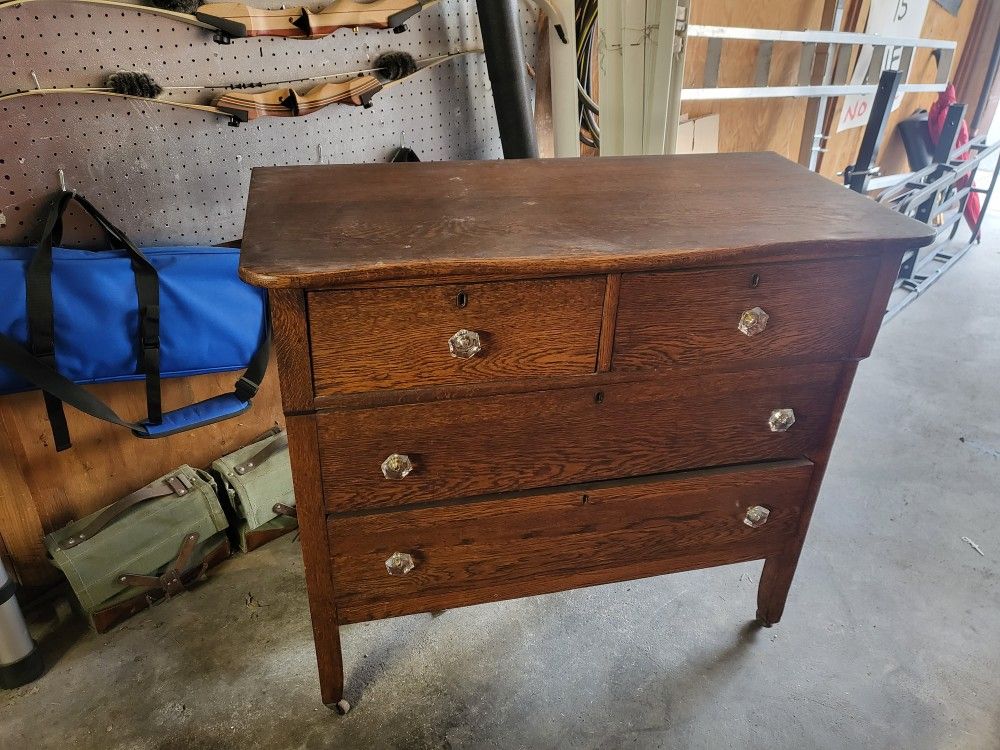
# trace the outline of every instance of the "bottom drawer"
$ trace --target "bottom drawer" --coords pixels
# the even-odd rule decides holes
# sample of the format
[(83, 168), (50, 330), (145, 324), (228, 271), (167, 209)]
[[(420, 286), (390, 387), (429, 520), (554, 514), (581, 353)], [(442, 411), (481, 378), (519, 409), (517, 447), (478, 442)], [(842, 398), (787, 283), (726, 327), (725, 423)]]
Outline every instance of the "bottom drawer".
[[(356, 516), (329, 517), (329, 527), (339, 622), (350, 623), (449, 608), (762, 558), (776, 553), (796, 531), (801, 507), (814, 466), (807, 460), (796, 460), (571, 486), (553, 490), (505, 495), (494, 499)], [(757, 505), (770, 511), (763, 525), (752, 527), (745, 522), (748, 510)], [(386, 563), (396, 552), (398, 564), (391, 575)]]

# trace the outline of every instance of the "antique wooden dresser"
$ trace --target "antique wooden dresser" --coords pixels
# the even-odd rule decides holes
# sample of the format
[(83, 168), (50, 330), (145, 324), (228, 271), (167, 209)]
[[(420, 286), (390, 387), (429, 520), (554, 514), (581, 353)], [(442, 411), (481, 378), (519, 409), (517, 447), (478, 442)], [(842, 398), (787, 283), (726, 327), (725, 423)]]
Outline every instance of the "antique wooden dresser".
[(929, 242), (930, 230), (773, 154), (257, 168), (252, 175), (241, 273), (248, 282), (270, 288), (276, 352), (289, 438), (323, 701), (345, 711), (339, 625), (751, 560), (764, 559), (756, 615), (764, 626), (779, 621), (857, 362), (870, 353), (903, 251)]

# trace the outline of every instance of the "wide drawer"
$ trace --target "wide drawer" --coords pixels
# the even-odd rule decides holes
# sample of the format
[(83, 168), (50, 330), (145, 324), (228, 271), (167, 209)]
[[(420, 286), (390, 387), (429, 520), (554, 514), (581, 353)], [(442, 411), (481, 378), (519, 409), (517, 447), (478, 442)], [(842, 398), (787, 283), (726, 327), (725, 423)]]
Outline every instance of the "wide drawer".
[[(654, 379), (585, 388), (575, 388), (353, 410), (319, 412), (318, 423), (325, 501), (329, 511), (382, 507), (722, 465), (807, 456), (822, 443), (830, 417), (841, 365), (820, 364), (778, 369)], [(782, 409), (793, 409), (795, 422), (786, 431), (771, 431), (772, 413)], [(403, 478), (387, 478), (405, 473), (402, 457), (413, 467)]]
[(766, 557), (778, 552), (795, 531), (813, 467), (807, 460), (702, 471), (620, 482), (585, 485), (464, 504), (329, 519), (329, 528), (339, 621), (346, 623), (423, 612)]
[(308, 298), (310, 336), (316, 396), (379, 390), (473, 383), (491, 380), (541, 376), (584, 374), (595, 370), (606, 280), (605, 276), (561, 279), (314, 292)]
[(854, 356), (880, 263), (879, 258), (849, 258), (829, 261), (786, 263), (673, 272), (624, 274), (621, 283), (612, 365), (613, 370), (638, 370), (650, 368), (768, 366), (781, 363), (840, 360)]

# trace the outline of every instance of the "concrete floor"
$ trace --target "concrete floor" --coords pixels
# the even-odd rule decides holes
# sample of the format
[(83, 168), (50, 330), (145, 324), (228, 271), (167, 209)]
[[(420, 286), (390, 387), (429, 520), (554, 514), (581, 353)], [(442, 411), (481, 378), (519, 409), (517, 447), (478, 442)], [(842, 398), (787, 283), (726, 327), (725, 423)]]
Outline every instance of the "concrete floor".
[[(250, 556), (229, 561), (202, 588), (139, 616), (111, 634), (96, 636), (74, 627), (45, 643), (52, 670), (36, 684), (0, 695), (0, 748), (409, 748), (1000, 748), (1000, 303), (1000, 220), (995, 216), (986, 231), (990, 243), (974, 250), (931, 290), (886, 327), (870, 360), (861, 367), (783, 622), (768, 631), (751, 628), (759, 562), (452, 611), (346, 627), (342, 629), (352, 713), (342, 718), (320, 705), (298, 544), (286, 537)], [(980, 544), (981, 556), (963, 537)]]

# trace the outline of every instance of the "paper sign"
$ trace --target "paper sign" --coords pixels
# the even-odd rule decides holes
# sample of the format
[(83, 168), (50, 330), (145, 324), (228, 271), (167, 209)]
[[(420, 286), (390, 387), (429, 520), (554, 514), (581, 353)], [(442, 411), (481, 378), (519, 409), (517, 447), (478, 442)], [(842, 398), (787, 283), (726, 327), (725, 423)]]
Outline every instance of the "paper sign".
[[(872, 0), (866, 28), (867, 33), (891, 37), (920, 38), (928, 6), (929, 0)], [(875, 93), (866, 95), (849, 95), (844, 98), (837, 132), (867, 125)], [(851, 85), (863, 85), (872, 60), (873, 47), (867, 44), (861, 50), (852, 75)], [(881, 69), (899, 69), (902, 47), (886, 47)], [(901, 102), (902, 94), (897, 94), (891, 109), (896, 110)]]

